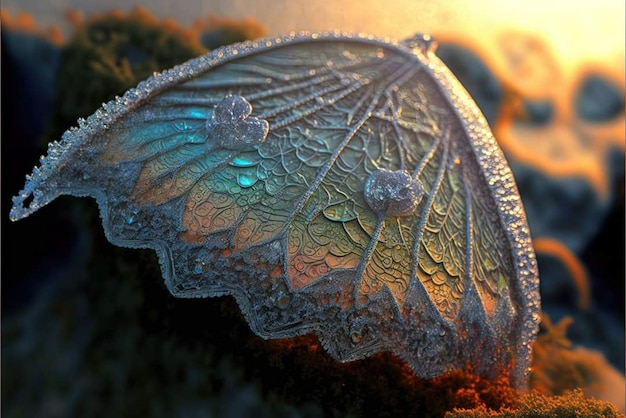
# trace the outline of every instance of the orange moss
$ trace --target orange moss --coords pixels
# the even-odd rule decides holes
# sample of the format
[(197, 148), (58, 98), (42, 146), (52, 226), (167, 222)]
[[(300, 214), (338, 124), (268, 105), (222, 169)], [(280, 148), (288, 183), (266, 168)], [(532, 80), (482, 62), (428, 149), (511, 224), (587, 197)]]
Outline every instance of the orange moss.
[(540, 328), (540, 332), (534, 346), (533, 353), (532, 372), (530, 380), (530, 387), (534, 390), (544, 394), (561, 394), (566, 391), (582, 387), (585, 382), (583, 377), (572, 362), (569, 354), (572, 343), (566, 337), (567, 330), (573, 322), (572, 317), (565, 317), (554, 325), (548, 315), (543, 314)]
[[(249, 340), (248, 350), (255, 356), (259, 363), (252, 361), (259, 368), (270, 368), (260, 373), (264, 375), (279, 374), (293, 376), (280, 383), (280, 391), (292, 396), (299, 396), (301, 382), (324, 382), (315, 386), (315, 393), (309, 395), (330, 405), (347, 401), (351, 406), (343, 412), (358, 416), (364, 415), (379, 416), (441, 416), (455, 408), (484, 408), (497, 411), (515, 406), (520, 393), (511, 386), (507, 378), (486, 379), (474, 374), (471, 367), (431, 379), (420, 379), (403, 360), (390, 353), (382, 353), (363, 360), (346, 363), (337, 363), (322, 349), (317, 338), (311, 335), (289, 339), (264, 341), (254, 338)], [(266, 387), (270, 386), (270, 382), (265, 382)], [(299, 401), (290, 397), (289, 401)]]
[(581, 348), (571, 349), (572, 344), (566, 336), (567, 331), (573, 320), (569, 317), (565, 317), (555, 325), (545, 313), (542, 318), (540, 333), (534, 346), (530, 386), (534, 391), (546, 395), (561, 395), (573, 390), (581, 390), (588, 397), (596, 397), (611, 402), (620, 409), (624, 410), (624, 400), (623, 396), (625, 388), (624, 377), (609, 365), (605, 358), (598, 353)]
[(482, 407), (470, 410), (464, 409), (457, 409), (445, 414), (445, 418), (520, 418), (524, 417), (533, 418), (557, 418), (562, 417), (609, 418), (622, 416), (616, 408), (608, 402), (585, 398), (581, 390), (573, 390), (559, 396), (547, 396), (537, 392), (526, 394), (520, 397), (515, 407), (498, 412)]

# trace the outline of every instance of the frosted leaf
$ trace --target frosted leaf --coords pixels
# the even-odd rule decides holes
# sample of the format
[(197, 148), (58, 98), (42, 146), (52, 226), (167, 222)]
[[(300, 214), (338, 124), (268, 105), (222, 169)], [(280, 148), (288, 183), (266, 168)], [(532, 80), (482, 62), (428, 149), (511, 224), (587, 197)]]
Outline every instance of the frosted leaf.
[(433, 40), (424, 34), (397, 44), (362, 35), (305, 33), (264, 41), (239, 44), (217, 50), (143, 82), (66, 133), (60, 143), (51, 143), (48, 154), (15, 199), (10, 219), (22, 219), (62, 194), (96, 197), (107, 236), (114, 245), (157, 250), (167, 288), (177, 297), (235, 296), (253, 331), (264, 338), (281, 338), (314, 332), (332, 356), (345, 362), (383, 351), (391, 351), (406, 359), (420, 377), (432, 377), (471, 364), (477, 372), (486, 376), (509, 374), (515, 385), (524, 386), (539, 318), (538, 278), (525, 216), (512, 175), (484, 119), (463, 88), (435, 56)]

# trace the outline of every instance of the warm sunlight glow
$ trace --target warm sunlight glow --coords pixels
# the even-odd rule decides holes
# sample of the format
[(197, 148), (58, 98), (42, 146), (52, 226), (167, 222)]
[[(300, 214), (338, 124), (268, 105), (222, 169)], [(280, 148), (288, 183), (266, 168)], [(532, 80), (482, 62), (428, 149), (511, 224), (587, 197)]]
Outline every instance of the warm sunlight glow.
[(275, 35), (293, 30), (342, 30), (368, 32), (396, 38), (405, 38), (417, 31), (447, 34), (477, 41), (488, 49), (497, 47), (499, 34), (504, 31), (517, 31), (530, 32), (546, 40), (550, 48), (567, 69), (585, 60), (601, 61), (618, 70), (624, 70), (624, 41), (625, 5), (623, 0), (534, 0), (516, 1), (494, 0), (444, 0), (440, 1), (406, 0), (385, 1), (375, 0), (348, 0), (340, 2), (331, 2), (323, 0), (261, 2), (249, 0), (184, 0), (185, 8), (167, 0), (153, 0), (149, 2), (129, 2), (125, 0), (57, 0), (44, 2), (37, 0), (4, 0), (2, 6), (12, 13), (31, 12), (38, 22), (45, 25), (62, 22), (65, 11), (76, 9), (86, 14), (117, 8), (127, 11), (141, 4), (159, 17), (171, 17), (183, 25), (191, 24), (195, 19), (211, 14), (236, 19), (252, 16), (266, 26), (270, 35)]
[[(616, 118), (606, 123), (589, 123), (578, 120), (573, 110), (581, 80), (589, 74), (600, 74), (623, 92), (625, 65), (624, 45), (625, 25), (625, 0), (534, 0), (516, 1), (494, 0), (450, 0), (434, 1), (412, 0), (346, 0), (338, 3), (322, 0), (261, 2), (250, 0), (184, 0), (185, 8), (165, 0), (154, 0), (149, 2), (140, 2), (159, 18), (172, 18), (184, 26), (191, 26), (200, 18), (215, 15), (237, 20), (252, 18), (265, 27), (269, 36), (304, 30), (314, 31), (335, 30), (369, 33), (401, 40), (418, 32), (432, 33), (441, 41), (452, 41), (468, 47), (482, 59), (501, 82), (508, 100), (500, 111), (498, 125), (493, 127), (497, 138), (509, 157), (557, 176), (581, 176), (591, 183), (603, 198), (609, 197), (610, 183), (607, 160), (612, 148), (624, 148), (624, 117)], [(63, 25), (68, 19), (63, 15), (69, 10), (76, 10), (86, 15), (115, 8), (128, 11), (136, 5), (125, 0), (57, 0), (46, 2), (35, 0), (3, 0), (4, 14), (18, 16), (20, 12), (31, 13), (39, 25)], [(517, 106), (522, 100), (549, 101), (554, 107), (554, 118), (548, 126), (527, 125)]]

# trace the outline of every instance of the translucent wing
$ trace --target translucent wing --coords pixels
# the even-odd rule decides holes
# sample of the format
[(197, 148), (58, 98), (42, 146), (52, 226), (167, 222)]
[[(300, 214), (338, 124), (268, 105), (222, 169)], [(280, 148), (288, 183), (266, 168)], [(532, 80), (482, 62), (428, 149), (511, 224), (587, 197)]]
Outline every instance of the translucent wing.
[[(303, 34), (227, 47), (154, 77), (107, 105), (51, 146), (48, 154), (14, 202), (11, 219), (23, 218), (63, 193), (97, 198), (108, 239), (121, 246), (154, 248), (158, 252), (166, 284), (174, 295), (184, 297), (234, 295), (254, 331), (265, 338), (281, 338), (314, 331), (332, 356), (347, 361), (389, 349), (406, 359), (421, 377), (430, 377), (470, 364), (482, 374), (509, 373), (516, 384), (523, 385), (538, 319), (539, 303), (536, 269), (525, 218), (512, 175), (480, 112), (421, 37), (394, 45), (369, 37), (333, 34)], [(32, 201), (26, 209), (23, 202), (32, 195)]]

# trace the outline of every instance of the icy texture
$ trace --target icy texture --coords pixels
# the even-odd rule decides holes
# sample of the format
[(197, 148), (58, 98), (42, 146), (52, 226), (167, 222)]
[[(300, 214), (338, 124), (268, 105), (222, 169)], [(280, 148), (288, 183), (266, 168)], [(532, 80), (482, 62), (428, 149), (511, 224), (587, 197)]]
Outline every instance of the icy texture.
[(243, 97), (230, 95), (220, 102), (215, 108), (208, 119), (206, 127), (207, 144), (210, 149), (217, 149), (221, 148), (225, 149), (241, 151), (247, 149), (256, 144), (262, 143), (267, 137), (269, 126), (267, 121), (249, 116), (252, 111), (250, 103)]
[(414, 176), (406, 171), (399, 170), (393, 171), (382, 169), (377, 169), (370, 174), (365, 184), (365, 199), (372, 210), (379, 216), (393, 217), (402, 216), (408, 216), (414, 214), (423, 196), (424, 192), (417, 175)]
[(363, 35), (306, 33), (228, 46), (151, 78), (105, 106), (54, 144), (14, 201), (11, 219), (21, 219), (62, 194), (96, 197), (108, 239), (116, 245), (156, 249), (168, 289), (177, 297), (235, 296), (253, 331), (265, 338), (283, 338), (314, 331), (332, 356), (346, 362), (389, 349), (407, 360), (419, 376), (432, 377), (471, 363), (477, 372), (490, 376), (509, 372), (515, 385), (524, 386), (539, 318), (538, 276), (524, 212), (511, 173), (485, 121), (469, 96), (434, 54), (432, 39), (422, 35), (398, 44)]

